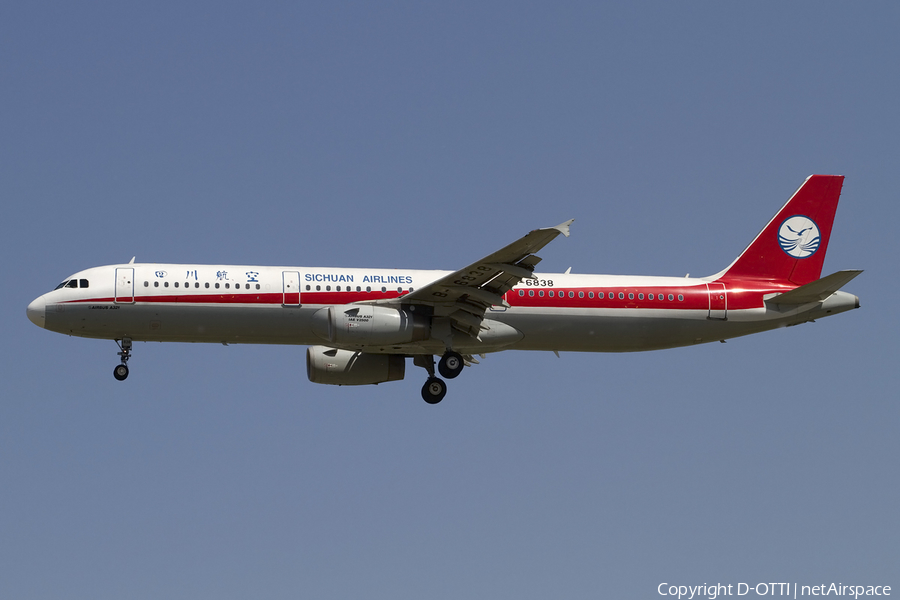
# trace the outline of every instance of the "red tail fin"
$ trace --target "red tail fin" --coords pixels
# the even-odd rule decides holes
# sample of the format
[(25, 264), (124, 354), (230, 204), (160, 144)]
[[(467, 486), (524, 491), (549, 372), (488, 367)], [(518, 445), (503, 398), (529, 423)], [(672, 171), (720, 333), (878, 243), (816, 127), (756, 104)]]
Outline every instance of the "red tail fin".
[(797, 285), (804, 285), (820, 278), (844, 176), (811, 175), (733, 264), (720, 274), (719, 278), (754, 278), (774, 280)]

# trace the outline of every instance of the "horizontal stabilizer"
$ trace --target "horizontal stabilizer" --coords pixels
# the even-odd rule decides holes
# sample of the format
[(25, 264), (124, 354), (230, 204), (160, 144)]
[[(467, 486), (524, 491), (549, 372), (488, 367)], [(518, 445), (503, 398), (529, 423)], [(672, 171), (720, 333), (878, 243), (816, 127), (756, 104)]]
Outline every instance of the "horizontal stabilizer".
[(766, 302), (782, 305), (798, 305), (823, 301), (864, 271), (860, 270), (842, 270), (785, 293), (768, 298)]

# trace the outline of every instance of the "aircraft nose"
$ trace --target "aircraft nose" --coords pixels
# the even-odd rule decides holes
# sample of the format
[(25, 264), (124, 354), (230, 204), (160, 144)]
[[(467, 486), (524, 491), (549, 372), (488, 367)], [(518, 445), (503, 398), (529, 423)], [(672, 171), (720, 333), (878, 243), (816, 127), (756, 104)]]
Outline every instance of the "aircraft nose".
[(29, 319), (31, 321), (36, 325), (43, 328), (45, 327), (46, 302), (43, 296), (41, 296), (31, 302), (28, 306), (26, 312)]

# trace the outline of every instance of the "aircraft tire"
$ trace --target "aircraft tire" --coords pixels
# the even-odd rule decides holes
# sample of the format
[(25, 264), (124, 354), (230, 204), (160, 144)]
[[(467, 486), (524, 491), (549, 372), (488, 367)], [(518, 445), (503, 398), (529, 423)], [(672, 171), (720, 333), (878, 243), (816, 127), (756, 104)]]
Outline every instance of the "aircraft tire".
[(115, 379), (119, 381), (123, 381), (128, 377), (129, 371), (128, 367), (124, 364), (120, 364), (115, 367), (113, 373)]
[(426, 382), (422, 389), (422, 396), (426, 403), (431, 404), (437, 404), (443, 399), (447, 391), (447, 387), (444, 381), (436, 377), (430, 377)]
[(464, 363), (461, 355), (454, 351), (448, 351), (443, 356), (439, 362), (438, 369), (441, 375), (449, 379), (456, 378), (461, 372), (464, 366)]

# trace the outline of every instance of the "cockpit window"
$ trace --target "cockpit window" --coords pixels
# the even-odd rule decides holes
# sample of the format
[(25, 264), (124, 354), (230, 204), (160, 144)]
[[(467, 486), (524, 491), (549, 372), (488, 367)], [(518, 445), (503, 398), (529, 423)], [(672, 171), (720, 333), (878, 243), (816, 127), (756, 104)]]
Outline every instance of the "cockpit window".
[(54, 288), (54, 290), (58, 290), (64, 288), (89, 288), (89, 279), (73, 279), (64, 281)]

